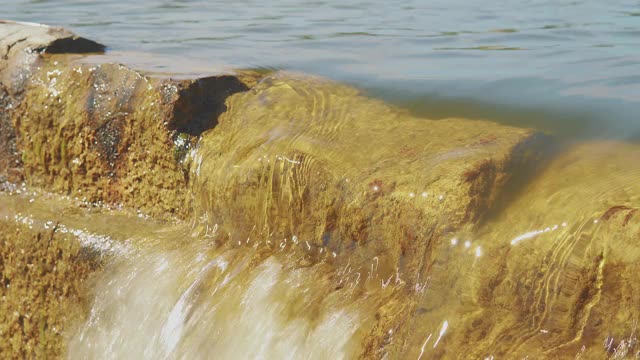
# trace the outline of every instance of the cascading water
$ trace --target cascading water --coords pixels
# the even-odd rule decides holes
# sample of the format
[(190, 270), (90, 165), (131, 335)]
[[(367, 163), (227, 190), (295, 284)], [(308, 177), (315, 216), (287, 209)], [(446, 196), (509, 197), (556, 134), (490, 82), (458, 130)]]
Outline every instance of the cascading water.
[[(158, 116), (183, 114), (168, 102), (158, 108), (156, 101), (189, 97), (166, 83), (111, 65), (42, 73), (60, 79), (54, 93), (40, 84), (25, 104), (48, 104), (37, 108), (59, 107), (55, 111), (20, 117), (18, 134), (26, 135), (21, 159), (29, 176), (68, 194), (66, 201), (10, 184), (0, 194), (0, 220), (38, 232), (15, 230), (12, 245), (4, 248), (9, 266), (0, 279), (5, 289), (18, 287), (12, 276), (25, 273), (28, 281), (36, 262), (23, 247), (40, 248), (46, 260), (32, 272), (55, 282), (62, 294), (69, 293), (65, 280), (51, 274), (77, 260), (83, 276), (76, 278), (70, 300), (82, 306), (80, 285), (90, 270), (97, 270), (88, 284), (91, 294), (82, 319), (64, 324), (69, 339), (64, 344), (70, 358), (455, 358), (525, 357), (532, 354), (547, 357), (601, 358), (603, 351), (618, 359), (636, 351), (635, 325), (640, 291), (633, 280), (638, 272), (638, 179), (636, 145), (600, 142), (557, 149), (548, 137), (529, 129), (511, 128), (484, 121), (418, 119), (358, 93), (355, 89), (302, 74), (275, 73), (261, 78), (255, 85), (216, 102), (224, 111), (213, 128), (198, 134), (181, 133), (177, 122), (157, 126)], [(32, 339), (56, 333), (65, 316), (54, 315), (49, 332), (43, 319), (36, 330), (30, 320), (34, 311), (23, 304), (21, 293), (14, 291), (9, 321), (16, 344), (26, 329)], [(130, 80), (130, 89), (144, 90), (142, 105), (134, 116), (102, 109), (122, 92), (105, 90), (106, 78), (119, 85), (122, 76)], [(93, 122), (75, 99), (88, 93), (97, 96), (106, 126), (87, 133)], [(58, 232), (73, 238), (84, 250), (77, 253), (50, 242), (63, 240)], [(123, 200), (123, 206), (115, 211), (100, 205), (103, 198), (112, 205)], [(98, 254), (101, 267), (81, 263), (86, 259)], [(97, 203), (72, 202), (69, 196), (96, 199)], [(170, 222), (175, 218), (194, 219), (191, 228), (183, 221)], [(66, 94), (89, 84), (88, 92)], [(64, 296), (51, 296), (48, 303), (55, 304)], [(72, 99), (64, 107), (59, 97)], [(19, 241), (28, 232), (29, 244)], [(104, 93), (94, 94), (96, 84)]]
[[(171, 358), (192, 359), (203, 358), (238, 359), (242, 358), (267, 359), (330, 359), (352, 358), (361, 352), (363, 336), (369, 332), (379, 295), (374, 291), (358, 291), (357, 276), (340, 276), (324, 263), (306, 267), (294, 267), (296, 251), (271, 255), (253, 246), (216, 248), (208, 239), (198, 240), (183, 232), (182, 239), (174, 234), (148, 249), (112, 259), (95, 281), (94, 299), (88, 319), (77, 329), (70, 343), (68, 355), (72, 358)], [(167, 243), (176, 245), (167, 249)]]

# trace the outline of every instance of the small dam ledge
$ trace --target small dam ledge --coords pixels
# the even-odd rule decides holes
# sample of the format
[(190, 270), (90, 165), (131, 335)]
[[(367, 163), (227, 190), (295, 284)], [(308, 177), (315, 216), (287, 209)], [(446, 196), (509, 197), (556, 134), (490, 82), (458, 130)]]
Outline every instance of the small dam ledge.
[(37, 24), (0, 21), (0, 334), (7, 340), (0, 345), (0, 353), (9, 357), (132, 358), (306, 358), (419, 359), (568, 358), (592, 359), (633, 357), (640, 352), (636, 334), (640, 297), (640, 285), (631, 277), (640, 271), (640, 181), (640, 145), (601, 141), (560, 146), (553, 138), (532, 129), (510, 127), (483, 120), (418, 118), (348, 86), (308, 74), (205, 67), (197, 73), (173, 73), (127, 61), (140, 55), (111, 54), (104, 46), (63, 29)]

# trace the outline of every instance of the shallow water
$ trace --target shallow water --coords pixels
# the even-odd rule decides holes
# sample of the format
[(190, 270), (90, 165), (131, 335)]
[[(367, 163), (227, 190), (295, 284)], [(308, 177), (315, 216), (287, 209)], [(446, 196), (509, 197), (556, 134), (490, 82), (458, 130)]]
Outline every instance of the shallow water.
[(516, 125), (532, 126), (571, 137), (582, 136), (639, 138), (640, 128), (636, 112), (640, 102), (640, 78), (637, 73), (640, 51), (637, 40), (640, 26), (640, 5), (635, 1), (514, 1), (475, 3), (464, 1), (432, 1), (406, 0), (365, 2), (321, 1), (169, 1), (103, 2), (60, 0), (5, 0), (1, 17), (66, 26), (83, 35), (107, 44), (110, 50), (139, 51), (197, 59), (206, 64), (225, 64), (238, 67), (258, 67), (302, 70), (349, 82), (374, 94), (412, 109), (415, 113), (433, 118), (455, 116), (492, 119)]
[[(9, 184), (0, 195), (0, 220), (23, 224), (37, 230), (50, 229), (55, 222), (58, 231), (75, 235), (84, 247), (105, 255), (104, 268), (91, 279), (91, 305), (86, 319), (69, 327), (69, 358), (222, 358), (348, 359), (365, 353), (365, 358), (491, 358), (495, 356), (575, 357), (585, 359), (622, 358), (637, 351), (637, 308), (620, 302), (638, 300), (633, 283), (640, 266), (635, 260), (640, 252), (636, 239), (640, 226), (633, 214), (640, 205), (640, 192), (637, 185), (638, 171), (640, 148), (636, 145), (602, 142), (580, 146), (562, 154), (498, 214), (473, 231), (458, 229), (429, 255), (434, 261), (427, 278), (399, 269), (385, 269), (385, 253), (367, 252), (369, 259), (354, 256), (346, 249), (330, 255), (303, 239), (256, 234), (236, 242), (240, 228), (228, 233), (205, 217), (175, 224), (159, 223), (141, 214)], [(378, 352), (367, 350), (370, 338), (385, 336)], [(622, 228), (610, 219), (619, 211), (625, 216)], [(379, 321), (390, 314), (406, 319), (398, 323)], [(587, 296), (588, 306), (581, 308), (578, 296)], [(594, 256), (600, 261), (596, 270), (590, 269)], [(595, 175), (604, 167), (608, 176)], [(617, 291), (630, 294), (625, 301)], [(408, 195), (399, 190), (392, 196)], [(402, 347), (401, 356), (392, 349)], [(584, 289), (598, 291), (586, 295)]]
[(224, 234), (204, 228), (198, 224), (159, 224), (145, 217), (35, 190), (20, 186), (0, 193), (0, 220), (14, 222), (36, 230), (50, 229), (55, 225), (59, 232), (75, 235), (84, 248), (93, 250), (103, 258), (104, 268), (91, 279), (91, 308), (84, 321), (68, 324), (66, 335), (69, 339), (68, 357), (80, 359), (93, 358), (122, 359), (192, 359), (209, 358), (234, 359), (242, 358), (261, 359), (348, 359), (360, 354), (363, 340), (371, 330), (375, 312), (387, 299), (398, 295), (404, 281), (398, 279), (381, 289), (379, 274), (364, 279), (352, 268), (335, 269), (325, 263), (299, 265), (303, 243), (271, 249), (267, 240), (254, 239), (237, 245), (224, 242)]
[[(465, 186), (455, 180), (443, 188), (429, 189), (436, 179), (455, 172), (453, 161), (477, 153), (490, 157), (501, 135), (457, 142), (440, 135), (473, 126), (457, 120), (437, 135), (420, 120), (390, 131), (383, 120), (369, 123), (369, 114), (387, 111), (368, 101), (340, 102), (352, 95), (351, 89), (306, 90), (304, 80), (295, 95), (278, 91), (277, 77), (269, 80), (275, 95), (257, 98), (257, 118), (241, 106), (253, 126), (241, 129), (243, 142), (219, 151), (215, 134), (205, 134), (199, 148), (191, 152), (194, 197), (202, 197), (201, 212), (187, 224), (160, 224), (141, 214), (131, 214), (23, 188), (10, 189), (13, 195), (0, 193), (0, 217), (46, 230), (59, 221), (58, 230), (75, 235), (84, 246), (110, 255), (104, 270), (93, 278), (91, 313), (70, 335), (69, 356), (75, 358), (202, 358), (214, 354), (221, 358), (351, 358), (359, 354), (421, 358), (447, 357), (493, 358), (493, 354), (522, 355), (558, 354), (599, 359), (619, 347), (628, 352), (634, 350), (637, 313), (631, 274), (638, 273), (634, 261), (640, 250), (635, 244), (639, 149), (634, 144), (596, 143), (560, 151), (546, 169), (525, 178), (477, 229), (455, 228), (440, 211)], [(640, 79), (634, 72), (640, 53), (634, 43), (640, 13), (633, 2), (612, 5), (596, 2), (511, 2), (480, 6), (463, 3), (409, 1), (343, 4), (338, 2), (288, 3), (177, 1), (116, 3), (10, 0), (3, 17), (62, 25), (106, 44), (125, 62), (132, 59), (163, 73), (192, 73), (214, 71), (223, 64), (244, 68), (281, 68), (307, 71), (350, 83), (423, 116), (436, 119), (454, 116), (489, 119), (520, 126), (533, 126), (565, 137), (619, 137), (634, 141), (640, 132), (635, 113), (640, 96)], [(296, 221), (313, 223), (313, 231), (325, 229), (304, 211), (308, 198), (297, 188), (311, 187), (313, 207), (325, 190), (312, 170), (325, 166), (345, 178), (336, 197), (357, 208), (372, 192), (426, 211), (417, 223), (404, 224), (399, 212), (398, 223), (379, 227), (404, 231), (436, 220), (451, 238), (419, 239), (409, 245), (429, 243), (428, 268), (400, 275), (410, 257), (375, 247), (350, 258), (351, 243), (321, 236), (298, 239), (287, 226)], [(370, 182), (364, 170), (393, 162), (388, 175)], [(263, 171), (265, 183), (247, 181), (229, 191), (215, 189)], [(250, 146), (221, 167), (215, 155), (237, 151), (243, 145)], [(218, 227), (225, 216), (208, 218), (210, 207), (236, 222)], [(411, 136), (436, 138), (413, 150)], [(375, 239), (380, 245), (399, 243), (387, 232)], [(422, 146), (429, 163), (412, 162)], [(255, 231), (256, 218), (277, 224)], [(618, 213), (624, 214), (623, 224), (606, 222)], [(298, 126), (281, 126), (292, 113)], [(287, 99), (288, 108), (267, 107)], [(155, 58), (155, 54), (173, 59), (173, 65)], [(375, 214), (393, 215), (393, 205)], [(297, 88), (284, 77), (282, 89)], [(385, 254), (399, 263), (385, 263)], [(358, 216), (331, 221), (356, 221)], [(401, 240), (415, 234), (403, 231)], [(256, 119), (267, 119), (264, 129)]]

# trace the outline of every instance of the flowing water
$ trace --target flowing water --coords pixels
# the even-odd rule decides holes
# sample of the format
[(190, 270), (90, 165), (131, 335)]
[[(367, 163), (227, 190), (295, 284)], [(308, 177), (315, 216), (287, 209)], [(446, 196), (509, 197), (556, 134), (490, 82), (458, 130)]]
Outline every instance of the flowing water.
[[(466, 344), (471, 337), (478, 345), (471, 358), (493, 358), (492, 352), (522, 355), (558, 342), (578, 357), (591, 347), (634, 349), (635, 326), (612, 329), (612, 336), (580, 344), (575, 333), (563, 333), (565, 327), (600, 314), (596, 299), (573, 310), (584, 264), (596, 259), (624, 258), (624, 250), (599, 250), (613, 240), (599, 241), (601, 210), (640, 207), (637, 184), (640, 153), (633, 144), (640, 136), (637, 110), (640, 102), (639, 51), (640, 5), (637, 1), (507, 1), (484, 4), (461, 1), (233, 1), (34, 1), (4, 0), (2, 17), (65, 26), (84, 36), (109, 45), (109, 50), (130, 60), (144, 62), (158, 72), (197, 72), (213, 64), (245, 68), (301, 70), (352, 84), (375, 96), (409, 109), (415, 115), (436, 119), (454, 116), (484, 118), (521, 127), (534, 127), (574, 142), (619, 139), (626, 143), (604, 143), (562, 155), (534, 177), (533, 185), (521, 185), (493, 216), (472, 232), (461, 231), (430, 255), (435, 260), (428, 279), (403, 273), (371, 252), (356, 259), (358, 267), (325, 244), (315, 244), (294, 235), (276, 239), (248, 224), (242, 229), (223, 228), (205, 211), (189, 223), (161, 224), (145, 216), (17, 187), (0, 193), (0, 217), (38, 228), (50, 228), (54, 220), (60, 230), (75, 235), (85, 246), (106, 255), (104, 269), (91, 280), (93, 299), (88, 317), (70, 332), (69, 356), (73, 358), (111, 358), (330, 359), (351, 358), (364, 354), (385, 357), (375, 349), (387, 347), (418, 359), (459, 354), (447, 344)], [(409, 302), (416, 310), (406, 322), (417, 334), (402, 334), (405, 343), (394, 342), (399, 329), (394, 322), (379, 319), (402, 313)], [(520, 278), (532, 279), (524, 291), (534, 304), (529, 308), (509, 301), (522, 295), (493, 281), (496, 277), (503, 284), (517, 283)], [(198, 179), (202, 154), (215, 158), (216, 150), (194, 149), (193, 179)], [(220, 171), (215, 161), (205, 159), (201, 187), (206, 190), (209, 175)], [(602, 261), (587, 269), (599, 285), (606, 274)], [(402, 193), (413, 199), (439, 199), (418, 188)], [(275, 154), (284, 173), (301, 161)], [(619, 325), (637, 321), (637, 309), (624, 309)], [(323, 157), (340, 157), (345, 151), (326, 142)], [(441, 157), (462, 158), (475, 149), (453, 149)], [(362, 161), (344, 165), (344, 173), (357, 177)], [(539, 273), (512, 273), (525, 260)], [(319, 129), (316, 138), (334, 139), (333, 129)], [(246, 150), (251, 161), (267, 161), (264, 155)], [(235, 193), (232, 201), (241, 201), (250, 184)], [(597, 285), (598, 294), (586, 297), (608, 299)], [(286, 137), (274, 130), (269, 141)], [(313, 169), (315, 158), (301, 163)], [(382, 343), (367, 343), (374, 334)], [(628, 254), (640, 253), (631, 243)]]
[(216, 245), (224, 237), (215, 229), (206, 229), (196, 223), (189, 225), (163, 225), (138, 216), (124, 214), (118, 210), (93, 207), (91, 211), (77, 210), (83, 207), (81, 201), (20, 188), (0, 194), (0, 218), (26, 225), (33, 229), (51, 229), (56, 218), (58, 231), (75, 235), (84, 247), (106, 257), (104, 268), (93, 280), (93, 303), (85, 324), (79, 324), (71, 337), (68, 355), (72, 358), (147, 359), (168, 358), (194, 359), (199, 358), (307, 359), (352, 358), (360, 353), (362, 340), (370, 330), (375, 311), (385, 300), (398, 294), (404, 280), (396, 278), (381, 289), (377, 262), (372, 262), (372, 274), (366, 279), (349, 266), (338, 271), (325, 264), (298, 264), (304, 257), (297, 248), (304, 250), (305, 245), (292, 238), (289, 244), (284, 239), (272, 247), (270, 241), (258, 239), (248, 240), (237, 246)]

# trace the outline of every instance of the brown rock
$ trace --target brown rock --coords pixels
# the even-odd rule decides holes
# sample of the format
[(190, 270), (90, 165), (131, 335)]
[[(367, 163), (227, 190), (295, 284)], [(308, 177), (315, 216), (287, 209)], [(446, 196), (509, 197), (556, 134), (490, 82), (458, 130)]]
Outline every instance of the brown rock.
[(188, 178), (182, 163), (186, 154), (201, 132), (216, 125), (218, 115), (225, 110), (224, 99), (232, 93), (248, 90), (243, 81), (252, 82), (257, 75), (248, 73), (237, 76), (230, 71), (217, 75), (174, 80), (164, 74), (143, 73), (110, 61), (108, 57), (71, 55), (67, 53), (102, 50), (103, 46), (76, 36), (65, 30), (19, 23), (2, 22), (0, 26), (0, 34), (7, 34), (3, 40), (6, 49), (0, 67), (0, 78), (5, 86), (0, 95), (6, 110), (0, 118), (0, 164), (7, 164), (3, 177), (14, 180), (23, 176), (11, 176), (18, 168), (29, 184), (72, 195), (91, 202), (122, 204), (160, 218), (186, 216), (190, 209), (190, 197), (185, 190)]
[(21, 181), (23, 176), (18, 152), (16, 148), (16, 134), (11, 123), (11, 112), (21, 100), (24, 85), (32, 75), (33, 68), (44, 53), (76, 53), (99, 52), (104, 50), (104, 46), (87, 39), (79, 37), (65, 29), (38, 24), (0, 20), (0, 109), (3, 109), (0, 113), (0, 181), (8, 180), (14, 182)]
[(420, 306), (430, 311), (418, 315), (410, 326), (416, 335), (407, 347), (410, 355), (419, 353), (426, 334), (437, 332), (443, 320), (448, 320), (449, 332), (442, 346), (437, 349), (427, 348), (426, 355), (440, 357), (486, 358), (492, 355), (496, 358), (566, 358), (595, 359), (636, 354), (639, 350), (636, 338), (640, 291), (635, 276), (639, 272), (640, 237), (640, 187), (637, 182), (640, 148), (635, 145), (602, 142), (581, 144), (564, 151), (493, 218), (464, 239), (472, 240), (472, 250), (479, 246), (483, 255), (476, 258), (473, 253), (458, 246), (442, 250), (436, 255), (440, 264), (431, 271), (431, 296), (427, 296)]
[(249, 239), (298, 239), (297, 246), (317, 261), (330, 261), (336, 269), (352, 267), (362, 280), (379, 287), (386, 282), (405, 287), (401, 295), (386, 302), (366, 343), (363, 357), (381, 357), (383, 352), (404, 353), (400, 340), (387, 344), (387, 330), (396, 329), (395, 339), (409, 338), (410, 324), (422, 298), (417, 294), (433, 270), (441, 266), (436, 255), (449, 245), (450, 237), (460, 232), (471, 232), (518, 174), (539, 165), (545, 152), (540, 148), (550, 140), (530, 130), (507, 127), (488, 122), (458, 119), (434, 120), (414, 118), (381, 102), (363, 97), (355, 89), (312, 76), (278, 73), (264, 79), (249, 92), (233, 95), (228, 102), (229, 110), (222, 115), (218, 127), (204, 133), (192, 160), (191, 175), (198, 216), (209, 219), (234, 241)]
[[(640, 207), (635, 170), (639, 154), (636, 146), (613, 143), (587, 144), (565, 150), (540, 173), (553, 141), (531, 130), (466, 119), (421, 120), (376, 100), (364, 97), (355, 89), (312, 76), (280, 72), (263, 78), (260, 73), (228, 73), (183, 79), (135, 70), (104, 57), (36, 53), (27, 79), (5, 65), (0, 100), (7, 111), (0, 115), (0, 154), (20, 152), (27, 183), (97, 201), (123, 204), (160, 218), (172, 217), (203, 219), (205, 229), (218, 229), (220, 243), (258, 246), (256, 264), (281, 247), (304, 254), (291, 257), (301, 269), (320, 267), (330, 286), (320, 292), (344, 291), (347, 276), (354, 299), (361, 295), (377, 299), (374, 317), (364, 327), (362, 357), (486, 358), (495, 357), (593, 358), (638, 351), (635, 336), (640, 289), (636, 284)], [(8, 169), (18, 168), (15, 158), (0, 157)], [(12, 60), (23, 41), (5, 51)]]
[(15, 225), (0, 219), (0, 336), (4, 339), (0, 343), (0, 354), (5, 358), (58, 358), (66, 353), (66, 341), (64, 334), (70, 324), (70, 320), (82, 319), (86, 313), (89, 300), (86, 296), (86, 279), (98, 267), (98, 262), (85, 251), (81, 249), (78, 242), (71, 237), (58, 234), (54, 229), (47, 231), (30, 230), (26, 225)]

